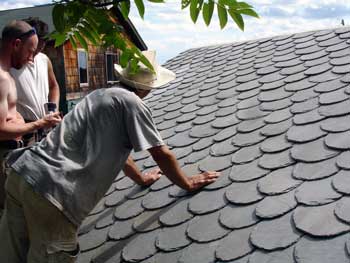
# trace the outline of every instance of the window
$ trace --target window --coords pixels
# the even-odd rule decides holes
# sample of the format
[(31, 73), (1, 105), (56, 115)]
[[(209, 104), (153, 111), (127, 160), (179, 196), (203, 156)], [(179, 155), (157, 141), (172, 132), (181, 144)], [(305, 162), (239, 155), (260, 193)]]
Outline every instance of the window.
[(113, 82), (117, 81), (117, 78), (114, 73), (114, 64), (118, 63), (117, 54), (109, 52), (107, 53), (106, 54), (106, 71), (107, 83), (109, 82)]
[(86, 51), (82, 49), (78, 49), (78, 60), (79, 78), (80, 86), (84, 86), (88, 85), (88, 58), (87, 53)]

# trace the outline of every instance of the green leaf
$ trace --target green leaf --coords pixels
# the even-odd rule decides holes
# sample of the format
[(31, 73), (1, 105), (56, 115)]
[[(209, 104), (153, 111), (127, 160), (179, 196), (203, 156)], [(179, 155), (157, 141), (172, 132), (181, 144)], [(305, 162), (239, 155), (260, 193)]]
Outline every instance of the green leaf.
[(141, 52), (137, 52), (139, 56), (139, 60), (148, 68), (153, 72), (155, 72), (153, 67), (151, 63), (148, 60)]
[(244, 22), (242, 16), (234, 10), (233, 9), (229, 9), (228, 11), (231, 17), (242, 31), (244, 31)]
[(64, 32), (65, 28), (65, 22), (64, 18), (65, 6), (61, 4), (56, 4), (53, 9), (52, 12), (52, 17), (54, 25), (57, 31), (61, 33)]
[(208, 27), (210, 24), (214, 9), (214, 1), (212, 0), (208, 0), (208, 3), (204, 3), (203, 6), (203, 10), (202, 12), (204, 21)]
[(149, 2), (158, 3), (164, 3), (164, 0), (148, 0)]
[(120, 59), (119, 61), (121, 66), (124, 68), (128, 65), (128, 61), (130, 60), (131, 56), (131, 55), (130, 51), (126, 49), (126, 50), (121, 53)]
[(88, 28), (84, 26), (81, 26), (78, 28), (81, 34), (83, 34), (83, 36), (87, 38), (93, 45), (97, 46), (99, 43), (98, 39), (95, 38)]
[(198, 18), (198, 16), (203, 4), (203, 0), (192, 0), (190, 6), (190, 15), (193, 22), (196, 23), (196, 22)]
[(217, 4), (218, 18), (219, 16), (220, 25), (221, 29), (223, 29), (227, 23), (227, 12), (226, 8), (225, 8), (221, 5), (221, 1), (219, 0), (219, 2)]
[(250, 9), (240, 9), (236, 11), (238, 13), (254, 17), (259, 18), (259, 16), (254, 10)]
[(56, 32), (51, 33), (49, 36), (50, 39), (54, 39), (55, 41), (55, 48), (63, 44), (66, 40), (66, 35), (64, 33), (60, 33), (56, 31)]
[(128, 64), (130, 68), (130, 74), (134, 74), (137, 73), (137, 72), (139, 68), (138, 63), (138, 59), (134, 58), (131, 58)]
[(142, 19), (144, 18), (145, 7), (143, 1), (144, 0), (135, 0), (135, 3), (139, 13)]
[(237, 2), (237, 3), (239, 7), (239, 8), (244, 9), (250, 9), (254, 8), (250, 5), (244, 2)]
[(74, 31), (74, 35), (75, 37), (86, 51), (88, 51), (88, 44), (85, 39), (85, 38), (81, 36), (81, 35), (78, 31)]
[(128, 19), (128, 17), (130, 10), (130, 0), (127, 0), (123, 1), (119, 3), (121, 12), (124, 18), (127, 19)]
[(77, 49), (77, 45), (75, 40), (72, 35), (69, 35), (69, 39), (71, 44), (72, 44), (73, 49)]
[(187, 6), (188, 8), (188, 6), (191, 2), (191, 0), (182, 0), (181, 3), (181, 9), (185, 9)]

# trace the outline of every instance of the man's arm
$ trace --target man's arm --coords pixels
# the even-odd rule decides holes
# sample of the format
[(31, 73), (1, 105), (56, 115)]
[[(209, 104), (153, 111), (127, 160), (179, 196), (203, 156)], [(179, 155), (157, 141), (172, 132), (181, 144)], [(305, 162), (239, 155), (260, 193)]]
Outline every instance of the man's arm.
[(60, 93), (59, 86), (54, 73), (52, 64), (49, 58), (48, 59), (48, 75), (49, 93), (48, 98), (49, 102), (53, 102), (56, 103), (57, 107), (57, 110), (60, 110), (58, 109), (59, 105)]
[(160, 170), (161, 169), (155, 169), (149, 172), (144, 173), (143, 175), (137, 167), (130, 155), (127, 160), (123, 169), (125, 175), (129, 177), (138, 184), (140, 185), (144, 185), (144, 186), (153, 184), (156, 181), (161, 177)]
[(164, 146), (159, 146), (148, 149), (153, 158), (156, 162), (162, 171), (164, 175), (165, 175), (174, 183), (180, 187), (186, 190), (190, 191), (194, 191), (206, 185), (215, 181), (221, 173), (210, 171), (188, 177), (183, 173), (180, 167), (174, 154), (169, 150), (167, 146), (163, 145)]

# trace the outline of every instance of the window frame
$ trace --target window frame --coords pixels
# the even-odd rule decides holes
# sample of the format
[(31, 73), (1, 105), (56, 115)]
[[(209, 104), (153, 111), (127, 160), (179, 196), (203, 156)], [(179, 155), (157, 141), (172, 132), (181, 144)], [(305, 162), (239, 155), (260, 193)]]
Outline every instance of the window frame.
[(109, 55), (113, 55), (111, 56), (115, 55), (116, 57), (116, 63), (119, 63), (119, 58), (117, 52), (110, 51), (106, 51), (105, 54), (105, 62), (106, 76), (106, 80), (107, 84), (113, 84), (118, 82), (118, 80), (114, 74), (114, 69), (112, 66), (112, 73), (115, 78), (115, 80), (108, 80), (108, 61), (107, 56)]
[[(79, 83), (80, 87), (85, 87), (89, 86), (89, 72), (88, 68), (89, 70), (88, 59), (88, 53), (85, 49), (79, 48), (77, 50), (77, 63), (78, 67)], [(80, 71), (79, 54), (79, 52), (84, 52), (86, 56), (86, 73), (87, 81), (86, 83), (82, 83), (81, 80)]]

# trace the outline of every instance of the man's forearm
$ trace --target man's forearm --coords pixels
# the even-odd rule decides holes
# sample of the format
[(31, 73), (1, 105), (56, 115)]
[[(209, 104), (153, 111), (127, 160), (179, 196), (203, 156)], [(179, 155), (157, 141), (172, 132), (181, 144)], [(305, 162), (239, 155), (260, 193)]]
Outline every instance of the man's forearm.
[(0, 140), (8, 140), (15, 139), (23, 135), (34, 131), (42, 127), (44, 125), (40, 125), (40, 121), (34, 121), (36, 122), (22, 123), (14, 123), (8, 122), (4, 125), (1, 127), (0, 125)]
[(57, 107), (57, 111), (59, 108), (59, 103), (60, 95), (59, 86), (57, 86), (59, 85), (55, 86), (51, 88), (50, 89), (48, 98), (49, 100), (49, 102), (53, 102), (56, 103)]
[(142, 175), (142, 174), (131, 157), (130, 155), (127, 160), (123, 169), (125, 175), (129, 177), (138, 184), (141, 185), (143, 184)]

